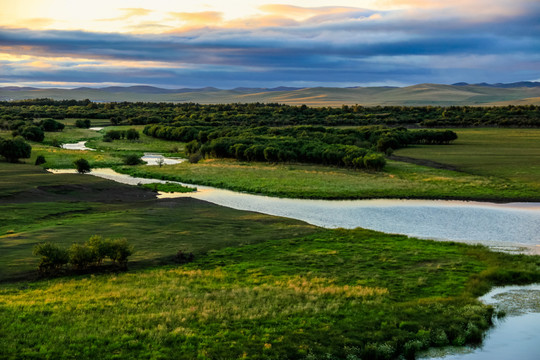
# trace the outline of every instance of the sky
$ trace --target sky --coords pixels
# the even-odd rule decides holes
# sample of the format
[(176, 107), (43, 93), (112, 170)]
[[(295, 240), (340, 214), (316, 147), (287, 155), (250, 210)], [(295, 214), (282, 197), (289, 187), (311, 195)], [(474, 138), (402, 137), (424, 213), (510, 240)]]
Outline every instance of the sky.
[(197, 88), (211, 86), (220, 88), (289, 86), (296, 87), (405, 86), (423, 83), (489, 82), (540, 81), (540, 0), (284, 0), (280, 3), (269, 0), (205, 0), (201, 1), (145, 0), (0, 0), (0, 86), (63, 87), (61, 88), (146, 85), (168, 88)]

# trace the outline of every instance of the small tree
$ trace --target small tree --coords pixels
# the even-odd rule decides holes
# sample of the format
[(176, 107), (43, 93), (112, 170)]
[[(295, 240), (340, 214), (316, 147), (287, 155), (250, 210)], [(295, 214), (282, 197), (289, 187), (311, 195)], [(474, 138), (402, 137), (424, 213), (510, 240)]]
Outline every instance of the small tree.
[(87, 173), (91, 171), (91, 168), (87, 160), (83, 158), (81, 158), (73, 162), (76, 168), (78, 173), (82, 174)]
[(125, 136), (127, 140), (137, 140), (140, 138), (140, 134), (139, 133), (136, 129), (132, 128), (126, 131)]
[(21, 135), (27, 140), (39, 142), (42, 142), (44, 139), (44, 133), (42, 129), (40, 127), (31, 125), (33, 126), (28, 126), (23, 128), (20, 132)]
[(46, 273), (55, 272), (59, 270), (66, 264), (69, 262), (69, 255), (67, 250), (59, 248), (59, 247), (51, 243), (40, 243), (34, 247), (33, 252), (34, 255), (41, 256), (41, 258), (38, 269), (40, 273)]
[(92, 264), (97, 262), (97, 257), (95, 253), (92, 248), (91, 248), (85, 244), (78, 244), (74, 243), (69, 249), (69, 261), (74, 268), (80, 270), (85, 269)]
[(130, 154), (125, 156), (124, 157), (124, 164), (127, 165), (138, 165), (143, 163), (143, 162), (138, 155), (134, 154)]
[(121, 266), (121, 268), (126, 269), (127, 267), (128, 258), (133, 252), (133, 248), (130, 246), (125, 238), (110, 240), (110, 246), (108, 249), (108, 255), (111, 260)]
[(35, 165), (40, 165), (46, 163), (45, 157), (42, 155), (38, 155), (35, 161)]
[(0, 138), (0, 155), (5, 157), (8, 162), (16, 163), (20, 158), (30, 158), (31, 154), (31, 146), (27, 143), (20, 137), (13, 139), (4, 139)]
[(75, 126), (79, 128), (90, 128), (91, 126), (91, 121), (88, 119), (79, 119), (75, 121)]

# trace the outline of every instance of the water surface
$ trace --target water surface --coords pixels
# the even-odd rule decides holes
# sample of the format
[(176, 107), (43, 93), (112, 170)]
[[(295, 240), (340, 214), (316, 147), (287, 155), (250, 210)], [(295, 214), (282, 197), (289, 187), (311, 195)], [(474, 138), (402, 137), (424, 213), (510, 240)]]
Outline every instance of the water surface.
[[(519, 203), (499, 204), (483, 202), (429, 200), (311, 200), (276, 198), (242, 193), (205, 186), (181, 183), (188, 186), (197, 187), (198, 192), (179, 194), (162, 194), (161, 197), (187, 196), (211, 202), (223, 206), (302, 220), (311, 224), (327, 228), (353, 228), (360, 227), (390, 233), (402, 234), (414, 237), (484, 244), (498, 250), (540, 253), (540, 203)], [(162, 180), (138, 178), (116, 173), (110, 169), (95, 169), (89, 174), (127, 184), (135, 185), (140, 183), (167, 182)]]

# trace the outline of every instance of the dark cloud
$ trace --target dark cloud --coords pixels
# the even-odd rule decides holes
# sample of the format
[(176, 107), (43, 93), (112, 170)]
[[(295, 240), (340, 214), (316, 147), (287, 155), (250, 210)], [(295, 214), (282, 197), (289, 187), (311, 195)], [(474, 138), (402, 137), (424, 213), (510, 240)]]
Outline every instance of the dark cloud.
[[(365, 83), (394, 81), (401, 83), (479, 81), (499, 82), (535, 79), (540, 78), (540, 5), (531, 3), (523, 15), (476, 22), (450, 14), (444, 14), (400, 11), (382, 12), (355, 9), (329, 14), (317, 14), (293, 26), (247, 29), (229, 28), (201, 29), (175, 34), (149, 35), (112, 34), (77, 31), (34, 31), (26, 29), (0, 28), (0, 52), (56, 58), (91, 59), (104, 62), (104, 66), (74, 68), (64, 64), (52, 70), (38, 69), (31, 71), (15, 63), (1, 65), (3, 81), (66, 81), (83, 82), (88, 80), (171, 85), (232, 87), (241, 85), (264, 86), (268, 83), (292, 84), (297, 83)], [(157, 68), (137, 67), (134, 63), (148, 61), (161, 62), (167, 64)], [(130, 67), (119, 70), (114, 61), (131, 61)]]

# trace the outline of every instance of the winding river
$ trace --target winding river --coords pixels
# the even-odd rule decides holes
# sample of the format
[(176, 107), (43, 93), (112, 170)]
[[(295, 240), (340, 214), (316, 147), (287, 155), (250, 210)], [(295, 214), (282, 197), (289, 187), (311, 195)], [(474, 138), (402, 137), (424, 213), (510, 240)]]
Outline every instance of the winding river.
[[(360, 227), (385, 232), (438, 240), (485, 244), (496, 250), (540, 254), (540, 203), (516, 203), (500, 204), (481, 202), (427, 200), (309, 200), (276, 198), (242, 193), (205, 186), (179, 183), (188, 186), (197, 187), (198, 192), (178, 194), (160, 194), (160, 198), (171, 197), (192, 197), (228, 207), (297, 219), (326, 228), (351, 228)], [(505, 359), (535, 360), (540, 358), (540, 284), (525, 286), (513, 286), (494, 289), (479, 299), (504, 311), (509, 315), (496, 321), (496, 326), (489, 330), (481, 348), (451, 348), (442, 350), (432, 349), (424, 355), (423, 359), (466, 360), (482, 360)], [(89, 174), (121, 183), (135, 185), (142, 183), (167, 182), (160, 180), (139, 178), (117, 173), (110, 169), (95, 169)], [(76, 170), (50, 170), (56, 173), (72, 173)], [(159, 159), (159, 155), (152, 155), (150, 163)]]

